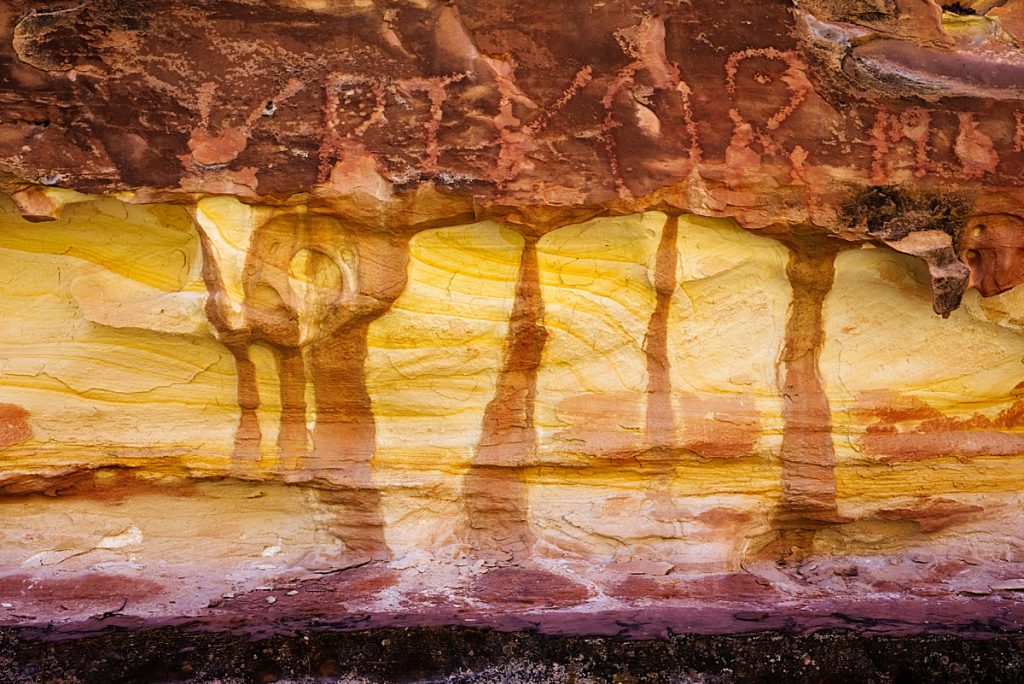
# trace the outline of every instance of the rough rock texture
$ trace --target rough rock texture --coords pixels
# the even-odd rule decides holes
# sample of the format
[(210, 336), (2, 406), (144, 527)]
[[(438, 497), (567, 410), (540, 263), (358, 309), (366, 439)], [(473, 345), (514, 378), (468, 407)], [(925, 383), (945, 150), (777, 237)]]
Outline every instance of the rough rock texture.
[(653, 635), (840, 627), (900, 634), (940, 631), (978, 635), (1024, 628), (1024, 365), (1024, 217), (1024, 1), (947, 3), (924, 0), (850, 0), (638, 2), (409, 2), (96, 0), (77, 4), (10, 0), (0, 11), (0, 512), (0, 624), (67, 636), (161, 624), (255, 631), (461, 624), (568, 634)]
[(5, 682), (33, 684), (40, 681), (154, 684), (219, 681), (225, 684), (278, 681), (305, 684), (321, 682), (449, 682), (457, 684), (534, 684), (544, 682), (679, 684), (730, 684), (734, 682), (821, 681), (851, 684), (870, 682), (1016, 683), (1024, 674), (1018, 639), (1006, 637), (972, 640), (932, 636), (890, 637), (823, 632), (812, 635), (675, 636), (669, 639), (638, 642), (604, 637), (549, 637), (527, 634), (507, 634), (461, 628), (441, 629), (385, 629), (348, 633), (303, 632), (294, 636), (251, 640), (227, 634), (201, 634), (165, 629), (60, 642), (20, 640), (0, 630), (0, 673)]

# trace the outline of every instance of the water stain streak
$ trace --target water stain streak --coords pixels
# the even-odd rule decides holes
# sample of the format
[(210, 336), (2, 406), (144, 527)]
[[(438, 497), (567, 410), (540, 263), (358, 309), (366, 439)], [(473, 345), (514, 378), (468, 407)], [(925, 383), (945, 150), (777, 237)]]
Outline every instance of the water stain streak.
[(678, 259), (678, 215), (672, 215), (666, 219), (655, 260), (654, 286), (656, 297), (655, 307), (649, 320), (644, 346), (647, 364), (648, 384), (646, 422), (646, 430), (649, 446), (654, 450), (666, 449), (671, 445), (675, 428), (672, 406), (671, 367), (668, 351), (668, 324), (671, 300), (676, 287), (676, 270)]
[(476, 456), (463, 484), (463, 493), (472, 546), (477, 551), (510, 554), (514, 559), (528, 553), (533, 541), (528, 522), (528, 492), (525, 480), (525, 469), (536, 448), (534, 418), (537, 378), (543, 351), (548, 335), (543, 323), (544, 311), (538, 267), (536, 235), (526, 232), (513, 305), (508, 328), (506, 348), (494, 396), (485, 409), (482, 425), (482, 433)]
[(792, 299), (786, 324), (784, 343), (778, 364), (778, 370), (783, 398), (783, 436), (781, 452), (783, 515), (814, 520), (827, 520), (836, 518), (835, 452), (832, 441), (830, 406), (822, 384), (819, 368), (819, 357), (824, 341), (822, 313), (824, 302), (833, 285), (835, 258), (840, 246), (826, 241), (805, 239), (798, 244), (790, 244), (790, 257), (786, 270), (792, 290)]

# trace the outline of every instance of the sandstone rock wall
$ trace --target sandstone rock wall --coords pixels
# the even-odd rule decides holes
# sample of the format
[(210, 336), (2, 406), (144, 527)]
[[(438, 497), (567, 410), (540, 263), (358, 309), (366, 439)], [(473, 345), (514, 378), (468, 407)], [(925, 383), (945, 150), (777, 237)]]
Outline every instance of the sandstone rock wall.
[[(254, 206), (222, 196), (200, 201), (194, 209), (90, 200), (68, 206), (56, 222), (31, 224), (8, 208), (0, 235), (5, 281), (3, 357), (5, 566), (24, 575), (103, 570), (142, 579), (187, 566), (211, 593), (223, 589), (222, 570), (234, 583), (376, 561), (429, 570), (433, 583), (467, 562), (496, 566), (576, 563), (612, 583), (603, 591), (646, 597), (658, 589), (621, 584), (619, 574), (731, 577), (765, 561), (860, 557), (863, 562), (954, 562), (1013, 567), (1021, 560), (1019, 393), (1024, 337), (1014, 323), (1015, 291), (985, 301), (974, 294), (946, 320), (931, 312), (927, 270), (914, 258), (875, 247), (842, 249), (751, 234), (730, 221), (656, 212), (582, 221), (536, 235), (493, 220), (427, 229), (403, 239), (355, 233), (334, 217)], [(389, 294), (360, 294), (365, 282), (383, 282)]]
[(1024, 551), (1020, 469), (1024, 442), (1021, 216), (1024, 146), (1020, 3), (928, 3), (576, 3), (564, 8), (572, 23), (526, 3), (166, 3), (10, 4), (0, 12), (4, 115), (0, 130), (0, 469), (2, 621), (101, 624), (110, 618), (257, 617), (265, 606), (295, 619), (352, 612), (461, 622), (555, 607), (593, 614), (650, 605), (701, 608), (718, 601), (730, 618), (694, 617), (691, 629), (721, 630), (768, 620), (764, 605), (825, 616), (887, 621), (925, 628), (930, 612), (903, 614), (915, 600), (935, 598), (940, 623), (1020, 627)]

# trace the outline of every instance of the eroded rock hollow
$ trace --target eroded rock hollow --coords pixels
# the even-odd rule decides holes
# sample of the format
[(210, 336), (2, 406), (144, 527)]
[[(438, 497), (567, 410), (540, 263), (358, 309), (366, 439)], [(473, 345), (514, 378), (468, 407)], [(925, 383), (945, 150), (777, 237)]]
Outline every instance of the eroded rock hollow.
[(935, 0), (445, 1), (169, 0), (7, 1), (0, 16), (0, 624), (70, 633), (171, 622), (257, 629), (459, 624), (634, 636), (841, 627), (899, 632), (1020, 630), (1024, 584), (1024, 289), (1024, 13), (1022, 0), (940, 3)]

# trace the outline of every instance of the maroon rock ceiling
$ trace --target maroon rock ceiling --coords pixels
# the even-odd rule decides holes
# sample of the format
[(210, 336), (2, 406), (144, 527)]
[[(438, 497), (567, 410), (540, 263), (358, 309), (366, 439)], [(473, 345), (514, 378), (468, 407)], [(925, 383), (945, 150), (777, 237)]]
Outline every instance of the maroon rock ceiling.
[[(932, 0), (771, 0), (755, 3), (715, 0), (537, 4), (505, 1), (334, 3), (156, 0), (61, 3), (13, 0), (0, 10), (0, 167), (12, 192), (31, 182), (95, 193), (131, 192), (134, 201), (185, 201), (198, 194), (230, 193), (254, 202), (353, 204), (359, 197), (376, 225), (420, 224), (495, 205), (591, 206), (613, 214), (653, 208), (735, 217), (744, 227), (781, 232), (803, 230), (884, 243), (929, 261), (938, 312), (955, 309), (968, 278), (952, 243), (968, 215), (995, 215), (1014, 226), (1024, 175), (1024, 60), (1015, 43), (1024, 38), (1024, 7), (1020, 0), (998, 3), (981, 22), (959, 22)], [(978, 284), (1015, 279), (977, 249), (969, 257)], [(46, 219), (46, 211), (21, 198), (24, 213)]]

